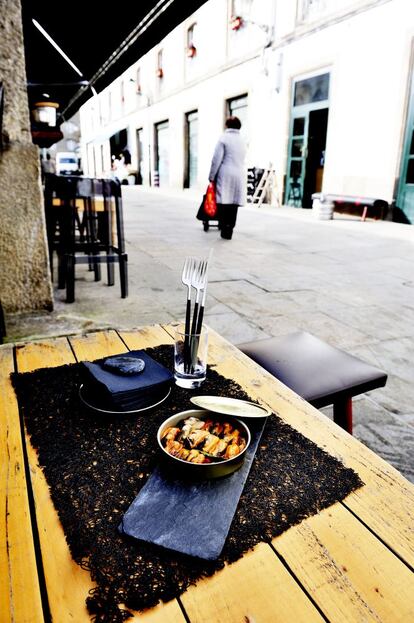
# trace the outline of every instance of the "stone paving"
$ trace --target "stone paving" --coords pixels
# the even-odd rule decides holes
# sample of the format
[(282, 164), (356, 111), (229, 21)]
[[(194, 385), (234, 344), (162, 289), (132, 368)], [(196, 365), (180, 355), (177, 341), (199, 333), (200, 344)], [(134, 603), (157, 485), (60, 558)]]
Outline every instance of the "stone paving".
[[(64, 302), (64, 292), (55, 290), (56, 306), (54, 313), (11, 317), (7, 319), (8, 340), (13, 340), (46, 335), (59, 335), (105, 327), (128, 328), (183, 319), (185, 311), (186, 291), (179, 280), (185, 255), (206, 256), (213, 247), (205, 322), (234, 344), (258, 338), (283, 335), (298, 329), (303, 329), (387, 371), (389, 376), (386, 387), (354, 399), (354, 435), (414, 482), (414, 229), (410, 226), (387, 222), (367, 221), (336, 215), (332, 222), (315, 221), (312, 212), (293, 208), (247, 207), (240, 210), (233, 241), (222, 240), (216, 227), (204, 232), (201, 224), (195, 217), (200, 197), (192, 192), (163, 194), (161, 190), (144, 191), (137, 187), (125, 187), (123, 191), (126, 242), (129, 259), (129, 297), (121, 300), (117, 272), (115, 286), (110, 288), (102, 281), (94, 284), (92, 275), (83, 264), (76, 267), (76, 303), (69, 305)], [(322, 410), (331, 418), (331, 409)]]

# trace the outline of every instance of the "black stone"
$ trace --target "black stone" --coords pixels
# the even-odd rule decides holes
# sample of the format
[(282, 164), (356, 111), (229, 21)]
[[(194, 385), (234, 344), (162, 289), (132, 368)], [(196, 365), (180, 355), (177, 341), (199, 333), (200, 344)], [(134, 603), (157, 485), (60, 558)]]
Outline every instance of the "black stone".
[(103, 361), (102, 367), (107, 370), (118, 374), (127, 376), (134, 375), (141, 373), (145, 368), (145, 363), (142, 359), (125, 356), (116, 356), (107, 359)]

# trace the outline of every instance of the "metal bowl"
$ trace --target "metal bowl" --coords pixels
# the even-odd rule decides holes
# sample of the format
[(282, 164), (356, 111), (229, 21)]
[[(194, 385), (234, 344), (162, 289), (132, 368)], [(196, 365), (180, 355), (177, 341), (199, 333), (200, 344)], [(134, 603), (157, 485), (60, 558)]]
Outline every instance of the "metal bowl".
[[(178, 413), (170, 417), (162, 423), (157, 432), (157, 439), (161, 454), (162, 462), (168, 470), (169, 474), (173, 476), (195, 479), (207, 479), (218, 478), (229, 475), (241, 467), (243, 463), (246, 453), (251, 441), (251, 437), (249, 429), (242, 421), (232, 416), (221, 415), (208, 410), (193, 409)], [(240, 454), (229, 459), (219, 461), (205, 464), (198, 464), (185, 461), (169, 454), (164, 448), (161, 442), (161, 438), (165, 430), (169, 427), (172, 427), (191, 416), (193, 416), (203, 420), (208, 418), (233, 423), (244, 434), (246, 441), (246, 446)]]

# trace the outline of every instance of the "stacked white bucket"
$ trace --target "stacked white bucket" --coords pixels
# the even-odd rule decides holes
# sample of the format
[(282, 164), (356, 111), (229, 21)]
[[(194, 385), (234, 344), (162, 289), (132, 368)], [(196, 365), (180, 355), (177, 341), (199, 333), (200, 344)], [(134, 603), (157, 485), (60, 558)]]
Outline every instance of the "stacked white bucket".
[(312, 207), (315, 218), (319, 220), (332, 220), (334, 211), (334, 203), (326, 196), (321, 193), (313, 195), (313, 200)]

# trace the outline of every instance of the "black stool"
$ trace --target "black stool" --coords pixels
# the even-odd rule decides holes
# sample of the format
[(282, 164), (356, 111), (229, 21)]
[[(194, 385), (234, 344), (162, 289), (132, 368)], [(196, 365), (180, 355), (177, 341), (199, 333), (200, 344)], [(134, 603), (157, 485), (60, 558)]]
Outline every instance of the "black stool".
[[(45, 184), (45, 198), (46, 220), (51, 268), (53, 276), (53, 251), (56, 250), (58, 258), (58, 288), (66, 288), (66, 301), (71, 304), (75, 299), (75, 265), (79, 263), (89, 263), (89, 269), (95, 272), (95, 281), (99, 281), (101, 277), (100, 263), (107, 263), (108, 286), (114, 285), (114, 262), (119, 263), (121, 297), (126, 298), (128, 294), (127, 255), (125, 248), (121, 188), (117, 180), (86, 178), (75, 176), (61, 176), (49, 175)], [(59, 206), (54, 205), (54, 198), (60, 202)]]
[(296, 332), (280, 338), (270, 338), (238, 345), (239, 349), (314, 406), (320, 408), (333, 404), (334, 421), (352, 435), (352, 397), (386, 385), (387, 373), (333, 346), (306, 332)]

